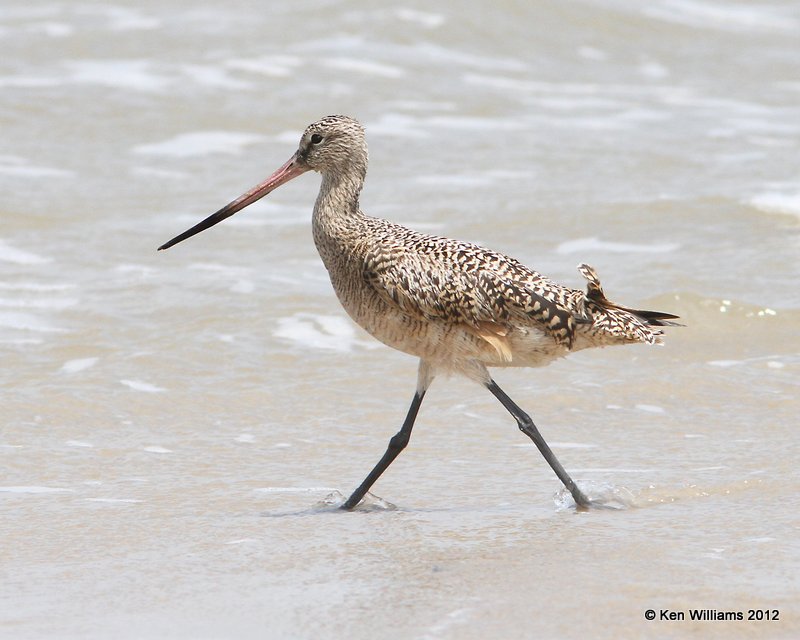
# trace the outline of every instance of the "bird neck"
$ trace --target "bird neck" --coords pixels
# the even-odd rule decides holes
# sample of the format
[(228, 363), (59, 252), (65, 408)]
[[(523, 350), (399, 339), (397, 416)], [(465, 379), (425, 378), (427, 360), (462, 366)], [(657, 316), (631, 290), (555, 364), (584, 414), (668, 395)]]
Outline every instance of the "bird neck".
[(335, 172), (323, 173), (321, 188), (314, 209), (314, 223), (319, 224), (336, 226), (350, 219), (361, 215), (359, 208), (359, 196), (364, 183), (365, 170), (359, 170), (345, 173)]

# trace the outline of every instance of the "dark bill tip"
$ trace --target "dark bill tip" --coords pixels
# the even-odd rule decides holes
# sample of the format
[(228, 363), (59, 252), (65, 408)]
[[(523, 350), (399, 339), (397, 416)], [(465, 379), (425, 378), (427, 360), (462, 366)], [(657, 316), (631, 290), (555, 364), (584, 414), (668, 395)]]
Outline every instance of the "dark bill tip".
[(165, 250), (213, 226), (229, 217), (263, 197), (281, 185), (309, 170), (308, 166), (298, 160), (298, 155), (294, 154), (292, 158), (265, 180), (205, 219), (199, 223), (158, 247), (158, 251)]

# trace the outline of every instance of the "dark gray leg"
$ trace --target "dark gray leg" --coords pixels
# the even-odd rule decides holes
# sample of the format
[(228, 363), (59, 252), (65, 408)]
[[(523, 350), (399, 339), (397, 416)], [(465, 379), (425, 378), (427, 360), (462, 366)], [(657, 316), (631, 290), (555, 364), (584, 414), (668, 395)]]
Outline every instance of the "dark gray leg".
[(418, 390), (415, 394), (405, 420), (399, 432), (391, 438), (387, 450), (381, 459), (362, 483), (340, 508), (350, 510), (357, 506), (367, 492), (375, 482), (407, 445), (410, 439), (412, 429), (420, 406), (425, 394), (425, 390)]
[(528, 414), (515, 404), (495, 382), (490, 379), (486, 386), (516, 420), (520, 430), (532, 440), (563, 484), (570, 492), (577, 505), (581, 507), (589, 507), (592, 503), (577, 486), (557, 459)]

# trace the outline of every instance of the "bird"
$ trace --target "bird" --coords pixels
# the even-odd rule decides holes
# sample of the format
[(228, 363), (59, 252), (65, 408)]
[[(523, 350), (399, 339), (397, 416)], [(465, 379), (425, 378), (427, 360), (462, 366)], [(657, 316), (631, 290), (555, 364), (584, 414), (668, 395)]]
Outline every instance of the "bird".
[(385, 453), (360, 485), (340, 507), (345, 510), (353, 510), (409, 442), (418, 411), (430, 385), (437, 376), (455, 374), (473, 380), (491, 392), (516, 421), (519, 429), (531, 439), (572, 497), (578, 509), (586, 509), (594, 504), (564, 469), (529, 415), (500, 388), (488, 370), (497, 367), (539, 367), (581, 349), (636, 343), (660, 344), (665, 326), (678, 326), (674, 314), (623, 307), (607, 299), (595, 269), (583, 263), (577, 268), (587, 282), (586, 291), (560, 285), (514, 258), (472, 243), (424, 233), (361, 212), (359, 199), (367, 172), (368, 156), (365, 128), (353, 117), (332, 114), (311, 124), (303, 131), (298, 147), (289, 160), (266, 179), (186, 231), (157, 248), (163, 251), (221, 222), (291, 180), (311, 170), (321, 175), (321, 185), (312, 213), (313, 240), (341, 305), (354, 321), (380, 342), (419, 359), (415, 393), (400, 430), (389, 440)]

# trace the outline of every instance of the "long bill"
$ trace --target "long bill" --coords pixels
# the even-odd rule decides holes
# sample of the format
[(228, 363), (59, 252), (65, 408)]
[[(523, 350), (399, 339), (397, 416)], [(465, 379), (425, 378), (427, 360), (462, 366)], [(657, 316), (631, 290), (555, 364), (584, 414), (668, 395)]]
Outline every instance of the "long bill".
[(166, 249), (213, 226), (260, 199), (280, 186), (309, 170), (308, 166), (298, 159), (297, 152), (284, 165), (262, 182), (231, 202), (196, 225), (170, 240), (158, 248), (159, 252)]

